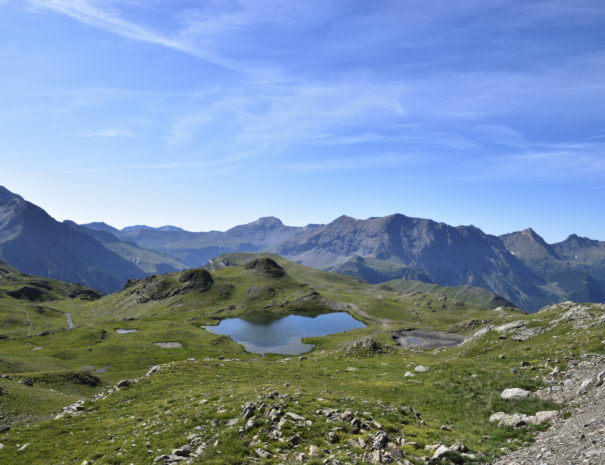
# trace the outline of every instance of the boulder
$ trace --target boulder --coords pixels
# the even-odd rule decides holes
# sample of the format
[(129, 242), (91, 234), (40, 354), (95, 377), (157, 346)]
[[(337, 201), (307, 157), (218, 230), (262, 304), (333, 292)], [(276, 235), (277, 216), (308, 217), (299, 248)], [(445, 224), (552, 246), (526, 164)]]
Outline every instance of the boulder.
[(559, 412), (555, 410), (552, 410), (548, 411), (541, 411), (537, 412), (534, 416), (530, 417), (530, 422), (533, 424), (539, 424), (546, 421), (551, 421), (556, 418), (559, 414)]
[(450, 448), (444, 445), (440, 445), (435, 451), (433, 457), (434, 458), (439, 459), (445, 456), (450, 452)]
[(528, 391), (520, 388), (508, 388), (503, 391), (500, 396), (503, 399), (517, 399), (529, 397), (532, 393)]
[(251, 402), (247, 402), (242, 408), (243, 411), (242, 416), (246, 419), (251, 418), (254, 414), (256, 409), (255, 405)]
[(528, 415), (515, 413), (516, 414), (507, 414), (503, 412), (498, 412), (492, 415), (491, 414), (489, 421), (492, 422), (497, 422), (501, 426), (505, 426), (513, 428), (518, 428), (526, 425), (532, 421)]
[(383, 431), (380, 431), (371, 437), (371, 449), (376, 450), (380, 450), (385, 449), (386, 446), (388, 442), (388, 437), (387, 433)]

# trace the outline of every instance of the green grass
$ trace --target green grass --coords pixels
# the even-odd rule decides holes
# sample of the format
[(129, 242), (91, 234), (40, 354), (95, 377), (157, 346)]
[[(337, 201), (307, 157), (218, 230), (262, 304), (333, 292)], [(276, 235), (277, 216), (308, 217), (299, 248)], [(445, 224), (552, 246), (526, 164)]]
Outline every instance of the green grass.
[[(412, 326), (445, 330), (452, 326), (467, 334), (477, 330), (469, 321), (476, 319), (496, 325), (520, 319), (542, 326), (560, 316), (564, 310), (554, 308), (531, 316), (517, 310), (492, 310), (432, 294), (396, 292), (351, 278), (315, 270), (274, 257), (288, 273), (283, 278), (271, 278), (235, 265), (211, 273), (214, 283), (209, 290), (188, 292), (165, 299), (137, 303), (143, 283), (93, 302), (56, 295), (48, 312), (30, 312), (31, 325), (25, 320), (23, 311), (35, 303), (0, 296), (0, 316), (10, 321), (4, 329), (11, 339), (0, 341), (0, 371), (12, 379), (0, 379), (0, 423), (12, 423), (11, 431), (0, 434), (0, 463), (81, 464), (83, 460), (98, 464), (142, 464), (187, 442), (192, 434), (208, 445), (194, 464), (249, 463), (257, 446), (274, 454), (266, 463), (291, 463), (312, 444), (319, 446), (322, 455), (308, 463), (320, 463), (331, 454), (350, 464), (348, 453), (363, 453), (346, 443), (375, 431), (357, 432), (344, 422), (329, 423), (315, 412), (320, 408), (349, 409), (380, 423), (390, 438), (404, 437), (408, 444), (401, 447), (407, 458), (419, 464), (426, 444), (463, 442), (484, 461), (501, 453), (503, 447), (513, 448), (530, 441), (539, 427), (511, 430), (488, 423), (489, 416), (496, 411), (533, 413), (558, 407), (534, 398), (505, 402), (498, 396), (505, 387), (520, 387), (534, 391), (544, 385), (542, 379), (554, 366), (563, 367), (564, 356), (604, 352), (602, 327), (574, 331), (567, 322), (525, 342), (501, 339), (493, 332), (457, 348), (433, 350), (405, 350), (393, 344), (390, 331)], [(304, 340), (317, 346), (306, 358), (248, 354), (229, 338), (206, 332), (201, 325), (259, 310), (281, 315), (297, 312), (328, 312), (334, 305), (368, 324), (364, 329)], [(269, 408), (277, 403), (313, 422), (303, 426), (284, 425), (284, 438), (298, 434), (302, 443), (295, 449), (268, 436), (270, 427), (262, 417), (258, 425), (246, 430), (240, 411), (245, 402), (262, 402)], [(87, 401), (83, 415), (51, 420), (66, 405), (104, 391), (121, 379), (138, 377), (141, 381), (96, 402)], [(370, 336), (385, 346), (384, 354), (351, 349), (351, 343)], [(66, 312), (72, 313), (75, 329), (38, 335), (41, 328), (60, 328)], [(159, 287), (179, 289), (181, 273), (157, 278)], [(235, 264), (250, 261), (252, 254), (231, 254), (228, 261)], [(430, 367), (430, 372), (405, 377), (418, 363)], [(161, 349), (154, 342), (180, 342), (183, 348)], [(339, 443), (328, 444), (326, 434), (338, 427)], [(143, 376), (151, 365), (163, 364), (160, 372), (150, 377)], [(286, 397), (274, 400), (266, 396), (275, 390)], [(139, 329), (136, 333), (118, 334), (117, 329)], [(529, 362), (535, 369), (519, 368), (522, 361)], [(601, 307), (592, 307), (595, 317), (603, 314)], [(257, 293), (249, 290), (269, 288), (274, 291)], [(236, 425), (230, 428), (226, 422), (237, 417)], [(34, 386), (19, 384), (29, 378)], [(447, 424), (452, 431), (440, 429)]]

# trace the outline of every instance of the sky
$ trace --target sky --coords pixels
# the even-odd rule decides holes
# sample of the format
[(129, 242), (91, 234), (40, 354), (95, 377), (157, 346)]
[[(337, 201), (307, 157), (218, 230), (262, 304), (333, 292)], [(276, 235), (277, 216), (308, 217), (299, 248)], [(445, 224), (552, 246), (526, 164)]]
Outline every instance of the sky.
[(493, 235), (532, 227), (549, 242), (563, 241), (571, 232), (605, 241), (605, 4), (600, 0), (426, 0), (328, 0), (0, 0), (0, 184), (38, 205), (58, 220), (102, 221), (120, 228), (131, 224), (176, 225), (192, 231), (222, 230), (266, 216), (276, 216), (289, 226), (329, 222), (342, 214), (362, 218), (400, 213), (458, 225), (474, 225)]

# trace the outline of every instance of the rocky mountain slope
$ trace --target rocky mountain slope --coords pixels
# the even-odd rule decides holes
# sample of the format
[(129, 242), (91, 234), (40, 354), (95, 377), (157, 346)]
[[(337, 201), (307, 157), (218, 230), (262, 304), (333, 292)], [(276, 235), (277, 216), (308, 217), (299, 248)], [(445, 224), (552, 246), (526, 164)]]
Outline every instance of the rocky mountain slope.
[(548, 244), (531, 229), (498, 237), (486, 234), (474, 226), (452, 226), (427, 219), (412, 218), (399, 214), (363, 220), (343, 216), (326, 225), (286, 226), (278, 218), (268, 217), (224, 231), (191, 232), (172, 226), (157, 228), (134, 226), (119, 230), (104, 223), (93, 223), (80, 226), (68, 221), (59, 224), (37, 207), (2, 188), (0, 195), (0, 258), (26, 272), (78, 282), (106, 291), (118, 290), (127, 279), (205, 265), (214, 256), (233, 251), (246, 252), (269, 251), (305, 265), (349, 275), (374, 283), (403, 279), (413, 280), (453, 287), (464, 286), (484, 288), (531, 312), (547, 304), (567, 300), (605, 302), (605, 243), (573, 235), (559, 244)]
[[(534, 311), (545, 305), (569, 299), (581, 301), (605, 301), (605, 243), (571, 235), (565, 242), (549, 245), (531, 229), (498, 237), (486, 234), (474, 226), (451, 226), (426, 219), (412, 218), (396, 214), (391, 216), (361, 220), (343, 216), (326, 225), (312, 225), (302, 228), (285, 226), (277, 218), (267, 218), (223, 232), (194, 233), (171, 229), (167, 230), (137, 227), (112, 232), (122, 238), (131, 240), (142, 246), (156, 248), (179, 259), (192, 266), (199, 266), (212, 256), (229, 251), (270, 251), (306, 265), (358, 277), (372, 283), (401, 279), (409, 279), (449, 286), (471, 286), (484, 288), (527, 310)], [(94, 228), (107, 227), (102, 225), (87, 225)]]
[(119, 230), (103, 223), (93, 223), (82, 225), (90, 229), (109, 232), (123, 240), (130, 241), (142, 247), (159, 251), (175, 258), (184, 263), (189, 267), (197, 267), (202, 266), (212, 258), (224, 253), (240, 251), (249, 252), (266, 251), (272, 249), (275, 245), (297, 237), (313, 230), (317, 226), (297, 227), (285, 226), (279, 219), (272, 217), (265, 217), (251, 223), (234, 227), (226, 231), (194, 232), (187, 231), (171, 226), (153, 228), (146, 226), (132, 226)]
[(121, 288), (128, 279), (142, 277), (151, 272), (177, 271), (182, 264), (173, 258), (162, 256), (155, 252), (143, 250), (135, 244), (122, 241), (108, 233), (96, 233), (68, 221), (62, 223), (55, 220), (42, 209), (0, 186), (0, 259), (24, 272), (28, 273), (86, 285), (104, 292), (110, 292)]

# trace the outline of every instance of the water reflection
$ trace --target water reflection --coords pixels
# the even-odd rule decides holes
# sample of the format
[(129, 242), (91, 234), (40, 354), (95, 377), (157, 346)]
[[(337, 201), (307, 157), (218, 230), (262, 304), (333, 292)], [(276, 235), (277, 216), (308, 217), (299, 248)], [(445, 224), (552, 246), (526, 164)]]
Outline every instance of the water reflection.
[(249, 352), (262, 354), (269, 353), (287, 354), (296, 355), (311, 350), (313, 345), (301, 342), (302, 337), (316, 337), (364, 327), (365, 325), (347, 314), (343, 312), (324, 314), (313, 317), (294, 315), (278, 318), (272, 314), (265, 312), (263, 313), (252, 313), (240, 318), (231, 318), (223, 320), (216, 326), (204, 326), (205, 329), (213, 333), (227, 335), (246, 348)]

